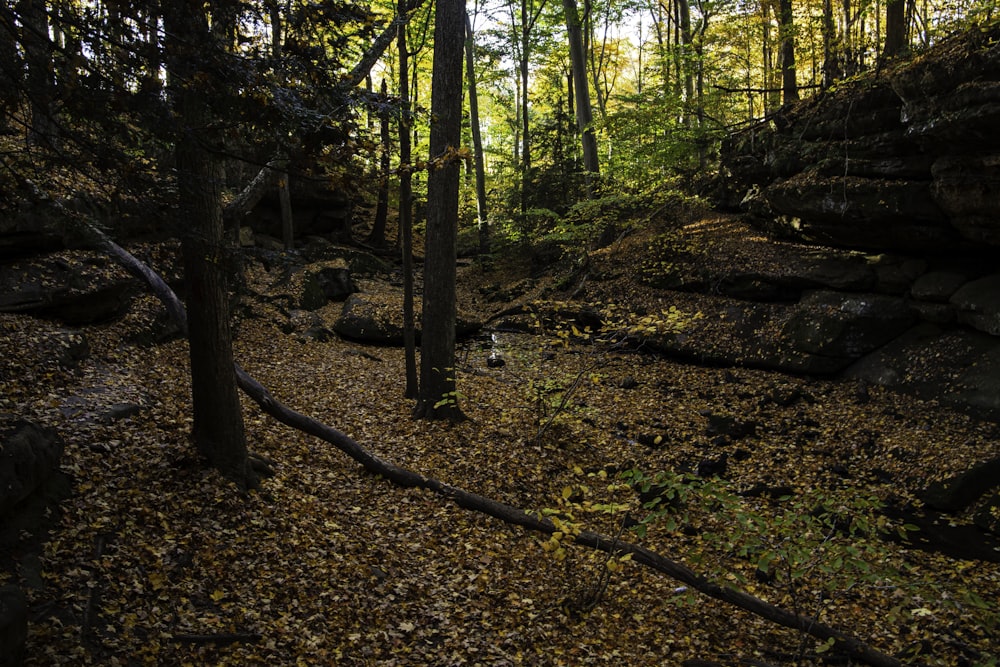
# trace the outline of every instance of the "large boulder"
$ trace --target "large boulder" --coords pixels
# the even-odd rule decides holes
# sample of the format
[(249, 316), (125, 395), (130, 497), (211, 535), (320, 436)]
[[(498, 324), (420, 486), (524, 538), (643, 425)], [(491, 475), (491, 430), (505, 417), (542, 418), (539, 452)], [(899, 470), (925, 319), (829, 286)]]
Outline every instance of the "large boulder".
[(50, 289), (30, 285), (0, 296), (0, 312), (16, 312), (29, 314), (57, 321), (70, 326), (81, 326), (114, 320), (127, 313), (137, 289), (133, 281), (120, 281), (86, 290), (62, 288)]
[[(333, 325), (333, 330), (342, 337), (358, 342), (380, 345), (403, 345), (402, 304), (401, 293), (392, 292), (386, 295), (351, 295), (344, 304), (341, 314)], [(456, 324), (456, 336), (461, 337), (471, 335), (481, 328), (482, 324), (459, 315)], [(420, 333), (419, 328), (415, 331), (418, 343)], [(415, 325), (419, 326), (419, 314)]]
[(966, 283), (951, 296), (950, 303), (955, 307), (959, 321), (979, 330), (994, 336), (1000, 336), (1000, 274), (995, 274)]
[[(699, 362), (816, 375), (830, 375), (842, 371), (860, 358), (888, 343), (905, 332), (916, 323), (916, 316), (903, 298), (886, 295), (818, 290), (807, 293), (798, 304), (727, 302), (722, 318), (691, 318), (681, 331), (646, 335), (642, 340), (645, 346), (670, 356)], [(706, 299), (706, 311), (718, 310), (718, 304), (712, 306), (707, 303), (715, 297), (706, 295), (689, 299), (692, 303)]]
[[(920, 324), (851, 365), (845, 372), (846, 377), (931, 399), (965, 412), (984, 416), (995, 420), (1000, 419), (1000, 342), (997, 338), (969, 328), (937, 325), (925, 322)], [(914, 360), (934, 359), (934, 363), (914, 363)]]
[(903, 333), (916, 322), (916, 317), (902, 298), (875, 294), (846, 294), (828, 291), (815, 291), (803, 299), (797, 313), (784, 325), (784, 332), (793, 350), (845, 360), (845, 365), (882, 346)]
[(355, 275), (375, 275), (392, 273), (392, 265), (374, 254), (353, 248), (334, 244), (326, 239), (319, 237), (308, 237), (304, 242), (302, 253), (308, 262), (340, 261)]
[(353, 280), (349, 268), (343, 266), (326, 266), (316, 269), (307, 270), (304, 277), (300, 303), (301, 308), (311, 311), (320, 309), (329, 302), (343, 302), (351, 295), (360, 290)]
[(381, 304), (357, 294), (349, 297), (344, 304), (342, 312), (333, 325), (334, 331), (345, 338), (359, 342), (383, 345), (401, 345), (403, 341), (403, 328), (396, 315), (385, 304)]

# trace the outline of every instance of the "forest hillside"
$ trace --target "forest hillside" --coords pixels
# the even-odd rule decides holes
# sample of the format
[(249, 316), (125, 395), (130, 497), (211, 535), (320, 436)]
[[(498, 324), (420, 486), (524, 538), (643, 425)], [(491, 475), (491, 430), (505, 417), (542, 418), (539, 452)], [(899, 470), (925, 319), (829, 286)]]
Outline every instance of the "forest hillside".
[[(998, 33), (989, 6), (918, 8), (891, 1), (869, 13), (782, 2), (773, 7), (681, 2), (660, 9), (637, 57), (636, 89), (614, 95), (611, 39), (598, 43), (595, 16), (612, 25), (614, 4), (494, 6), (486, 29), (452, 0), (385, 7), (324, 3), (128, 6), (27, 2), (0, 9), (0, 78), (5, 84), (0, 175), (0, 665), (767, 665), (997, 665), (1000, 616), (1000, 273), (996, 273)], [(475, 83), (484, 84), (483, 118), (471, 120)]]

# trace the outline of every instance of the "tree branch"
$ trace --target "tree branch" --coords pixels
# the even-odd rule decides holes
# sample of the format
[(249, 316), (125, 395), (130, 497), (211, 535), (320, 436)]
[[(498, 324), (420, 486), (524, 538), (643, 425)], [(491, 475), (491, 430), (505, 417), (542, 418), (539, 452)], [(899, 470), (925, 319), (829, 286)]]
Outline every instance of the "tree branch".
[(364, 81), (371, 69), (391, 43), (395, 40), (399, 27), (407, 24), (412, 13), (424, 4), (425, 0), (412, 0), (408, 3), (406, 15), (396, 17), (383, 31), (361, 57), (359, 61), (348, 75), (342, 80), (341, 85), (344, 89), (352, 89)]
[(223, 215), (228, 227), (242, 220), (264, 196), (270, 188), (274, 187), (281, 173), (287, 170), (289, 159), (283, 152), (279, 151), (257, 174), (245, 188), (223, 209)]

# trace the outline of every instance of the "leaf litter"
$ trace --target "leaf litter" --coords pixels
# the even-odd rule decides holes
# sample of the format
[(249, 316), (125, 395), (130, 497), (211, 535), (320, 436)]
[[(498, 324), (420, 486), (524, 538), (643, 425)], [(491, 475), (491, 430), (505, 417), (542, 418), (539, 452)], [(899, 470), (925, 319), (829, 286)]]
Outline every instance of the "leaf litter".
[[(75, 487), (41, 556), (45, 586), (29, 589), (33, 613), (27, 664), (176, 665), (213, 664), (486, 665), (680, 664), (687, 659), (821, 665), (822, 655), (797, 634), (708, 598), (693, 598), (675, 582), (627, 562), (615, 568), (595, 605), (588, 604), (607, 567), (606, 556), (568, 545), (560, 560), (545, 549), (546, 539), (460, 509), (421, 491), (398, 489), (360, 469), (334, 448), (273, 422), (244, 400), (249, 448), (276, 463), (277, 475), (258, 493), (243, 496), (193, 459), (185, 342), (149, 346), (140, 335), (156, 328), (159, 307), (151, 297), (141, 297), (122, 321), (84, 329), (92, 354), (74, 369), (57, 365), (44, 346), (59, 327), (23, 316), (1, 315), (0, 411), (55, 427), (67, 443), (63, 466)], [(682, 471), (728, 454), (727, 476), (734, 488), (849, 489), (895, 502), (919, 504), (914, 494), (928, 483), (1000, 453), (996, 427), (936, 405), (875, 388), (862, 403), (853, 384), (748, 370), (697, 367), (567, 336), (499, 335), (506, 366), (489, 368), (486, 351), (473, 341), (460, 351), (459, 386), (469, 421), (456, 425), (410, 420), (410, 402), (403, 398), (403, 353), (392, 347), (373, 351), (344, 340), (303, 341), (280, 332), (281, 315), (267, 301), (254, 301), (236, 340), (237, 359), (281, 401), (342, 430), (387, 460), (526, 510), (568, 512), (586, 528), (612, 535), (642, 511), (635, 493), (614, 481), (619, 470)], [(920, 586), (862, 587), (831, 597), (810, 589), (806, 610), (890, 653), (926, 649), (929, 664), (966, 664), (991, 650), (1000, 596), (1000, 565), (962, 561), (886, 542), (882, 547)], [(659, 529), (654, 525), (645, 537), (621, 536), (698, 568), (743, 574), (748, 592), (781, 603), (782, 593), (753, 578), (753, 568), (738, 557), (705, 550), (702, 535)], [(652, 290), (633, 280), (618, 280), (590, 296), (614, 304), (686, 307), (684, 297)], [(91, 418), (100, 404), (79, 412), (60, 409), (71, 396), (85, 396), (93, 403), (138, 402), (139, 414), (113, 423)], [(463, 271), (463, 302), (468, 310), (493, 308), (477, 289), (494, 278)], [(710, 435), (708, 415), (724, 415), (755, 426), (739, 438)], [(336, 304), (318, 312), (327, 324), (337, 315)], [(692, 554), (708, 554), (719, 563), (687, 562)], [(625, 508), (615, 512), (587, 511), (597, 505)], [(986, 609), (970, 610), (970, 590)], [(271, 276), (257, 276), (263, 291)]]

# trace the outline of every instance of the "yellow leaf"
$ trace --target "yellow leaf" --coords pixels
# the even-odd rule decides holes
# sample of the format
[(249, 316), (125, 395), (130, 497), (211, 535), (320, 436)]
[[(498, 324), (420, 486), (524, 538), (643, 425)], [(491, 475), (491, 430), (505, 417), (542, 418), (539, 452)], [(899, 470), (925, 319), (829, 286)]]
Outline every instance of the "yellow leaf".
[(222, 591), (217, 589), (211, 593), (210, 597), (214, 602), (218, 602), (225, 597), (225, 593)]
[(165, 578), (162, 573), (154, 572), (149, 575), (149, 580), (152, 587), (154, 591), (158, 591), (164, 587), (165, 583)]

